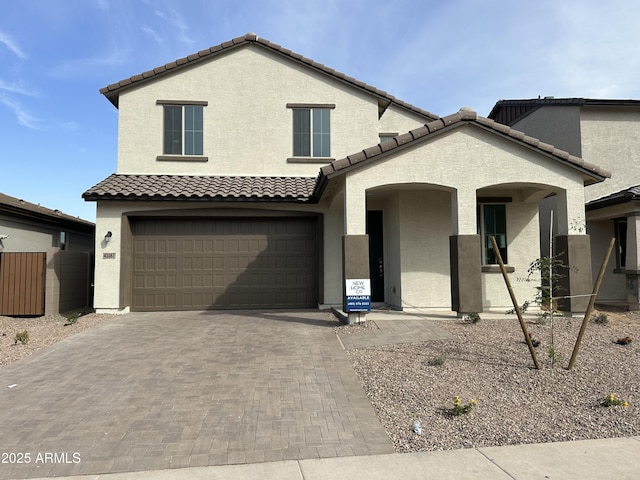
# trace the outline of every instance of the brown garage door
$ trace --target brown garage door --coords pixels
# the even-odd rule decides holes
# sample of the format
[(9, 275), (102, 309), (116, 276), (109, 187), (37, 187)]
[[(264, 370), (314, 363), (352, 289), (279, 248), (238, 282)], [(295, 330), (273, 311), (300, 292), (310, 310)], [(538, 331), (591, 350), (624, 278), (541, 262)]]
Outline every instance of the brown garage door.
[(313, 218), (295, 218), (136, 219), (133, 224), (134, 243), (133, 264), (133, 309), (138, 311), (258, 308), (293, 308), (318, 306), (318, 292), (317, 220)]

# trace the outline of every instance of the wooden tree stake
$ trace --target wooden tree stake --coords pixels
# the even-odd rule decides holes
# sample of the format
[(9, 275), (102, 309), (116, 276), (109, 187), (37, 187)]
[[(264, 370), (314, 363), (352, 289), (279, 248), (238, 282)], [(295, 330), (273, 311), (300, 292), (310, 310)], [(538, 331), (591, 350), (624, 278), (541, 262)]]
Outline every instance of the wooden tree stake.
[(499, 250), (495, 239), (492, 235), (490, 239), (504, 279), (521, 327), (536, 369), (540, 369), (540, 367), (535, 350), (523, 319), (522, 314), (513, 290)]

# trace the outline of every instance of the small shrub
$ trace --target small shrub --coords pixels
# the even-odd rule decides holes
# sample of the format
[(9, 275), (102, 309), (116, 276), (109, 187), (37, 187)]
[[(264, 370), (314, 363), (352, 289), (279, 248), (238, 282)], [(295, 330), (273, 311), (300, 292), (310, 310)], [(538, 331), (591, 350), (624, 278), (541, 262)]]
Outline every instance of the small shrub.
[(430, 366), (440, 366), (444, 364), (445, 360), (445, 358), (443, 357), (433, 357), (428, 360), (427, 363)]
[(76, 312), (72, 312), (67, 318), (67, 324), (66, 322), (65, 326), (76, 324), (79, 318), (79, 314)]
[(592, 317), (594, 323), (601, 325), (607, 325), (609, 322), (607, 314), (603, 313), (601, 313), (596, 316)]
[(540, 345), (540, 341), (534, 337), (533, 337), (531, 333), (528, 333), (528, 335), (530, 339), (533, 346), (533, 347), (537, 347)]
[(625, 400), (616, 398), (614, 394), (612, 393), (611, 393), (603, 399), (600, 403), (601, 406), (606, 407), (615, 406), (619, 406), (628, 407), (628, 402)]
[(29, 340), (29, 335), (27, 331), (26, 330), (22, 332), (16, 332), (14, 341), (15, 340), (14, 344), (18, 344), (19, 343), (23, 344), (27, 344)]
[(465, 315), (464, 315), (463, 319), (466, 323), (470, 323), (473, 324), (478, 323), (481, 319), (480, 314), (476, 312), (472, 312)]
[(471, 399), (466, 405), (462, 405), (460, 396), (456, 396), (454, 399), (454, 406), (450, 411), (453, 416), (458, 416), (470, 413), (475, 406), (477, 405), (477, 401), (475, 399)]
[(628, 345), (632, 343), (632, 341), (631, 337), (627, 336), (626, 337), (622, 337), (617, 339), (615, 343), (619, 345)]

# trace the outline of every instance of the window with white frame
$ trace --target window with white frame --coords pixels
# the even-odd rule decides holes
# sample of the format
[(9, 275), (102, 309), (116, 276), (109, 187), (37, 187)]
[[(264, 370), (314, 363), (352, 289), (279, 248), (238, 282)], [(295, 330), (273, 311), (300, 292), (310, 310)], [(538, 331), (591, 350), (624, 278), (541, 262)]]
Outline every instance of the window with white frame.
[(334, 105), (312, 106), (300, 106), (293, 104), (287, 104), (288, 107), (293, 109), (293, 157), (317, 157), (322, 158), (331, 156), (331, 150), (330, 113)]
[(163, 106), (163, 155), (194, 156), (199, 156), (203, 155), (203, 127), (204, 107), (208, 102), (190, 102), (158, 101), (157, 103)]
[(507, 247), (506, 204), (483, 203), (479, 205), (479, 213), (478, 217), (479, 223), (479, 230), (482, 240), (482, 261), (484, 265), (490, 265), (498, 263), (497, 257), (494, 251), (490, 238), (492, 235), (495, 239), (501, 256), (504, 263), (508, 263)]

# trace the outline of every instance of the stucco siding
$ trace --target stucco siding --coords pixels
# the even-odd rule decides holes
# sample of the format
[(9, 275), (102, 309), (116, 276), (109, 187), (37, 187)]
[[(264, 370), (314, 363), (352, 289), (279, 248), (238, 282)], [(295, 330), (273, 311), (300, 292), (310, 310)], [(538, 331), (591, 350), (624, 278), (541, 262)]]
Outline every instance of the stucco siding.
[(537, 138), (558, 148), (566, 151), (578, 157), (582, 157), (581, 142), (580, 117), (580, 106), (548, 106), (536, 109), (512, 125), (511, 127), (526, 133), (531, 136)]
[(8, 235), (8, 239), (0, 240), (0, 251), (9, 252), (45, 252), (51, 248), (60, 248), (60, 235), (63, 230), (65, 233), (65, 249), (69, 251), (84, 252), (88, 252), (93, 251), (93, 236), (88, 234), (68, 229), (51, 227), (26, 221), (18, 221), (8, 218), (0, 218), (0, 235)]
[[(584, 205), (583, 182), (581, 174), (566, 167), (558, 162), (473, 127), (463, 127), (437, 137), (437, 141), (425, 142), (409, 150), (385, 158), (347, 174), (347, 190), (367, 190), (386, 185), (420, 183), (430, 184), (464, 192), (474, 192), (481, 188), (504, 184), (513, 186), (539, 185), (554, 190), (566, 192), (566, 216), (577, 224), (584, 225)], [(475, 222), (460, 229), (462, 233), (475, 233), (477, 226)], [(363, 220), (348, 218), (350, 223), (353, 219), (358, 223)], [(360, 213), (354, 210), (355, 216)]]
[(601, 168), (608, 170), (612, 173), (612, 177), (604, 182), (585, 187), (585, 200), (589, 201), (629, 187), (640, 184), (640, 170), (638, 166), (640, 162), (640, 110), (625, 108), (616, 109), (610, 108), (605, 109), (584, 107), (581, 116), (582, 146), (583, 160), (596, 164)]
[(400, 266), (402, 282), (402, 307), (407, 308), (451, 308), (451, 302), (449, 252), (449, 237), (451, 233), (451, 196), (449, 192), (436, 190), (414, 191), (400, 190), (399, 195), (400, 219)]
[(384, 112), (378, 123), (378, 133), (395, 133), (402, 134), (419, 127), (430, 121), (421, 116), (407, 111), (395, 105), (390, 105)]
[[(287, 103), (322, 104), (336, 104), (331, 111), (331, 158), (340, 158), (379, 142), (378, 107), (376, 99), (353, 87), (313, 71), (283, 57), (253, 47), (244, 47), (227, 54), (148, 83), (143, 87), (124, 91), (119, 98), (119, 124), (118, 173), (218, 175), (315, 176), (321, 164), (287, 163), (293, 154), (292, 125), (292, 109), (287, 107)], [(208, 162), (158, 161), (156, 157), (162, 154), (163, 106), (155, 104), (157, 100), (174, 100), (207, 101), (209, 105), (204, 107), (204, 155)], [(420, 124), (413, 121), (407, 122), (398, 110), (388, 114), (398, 126), (412, 127)]]

